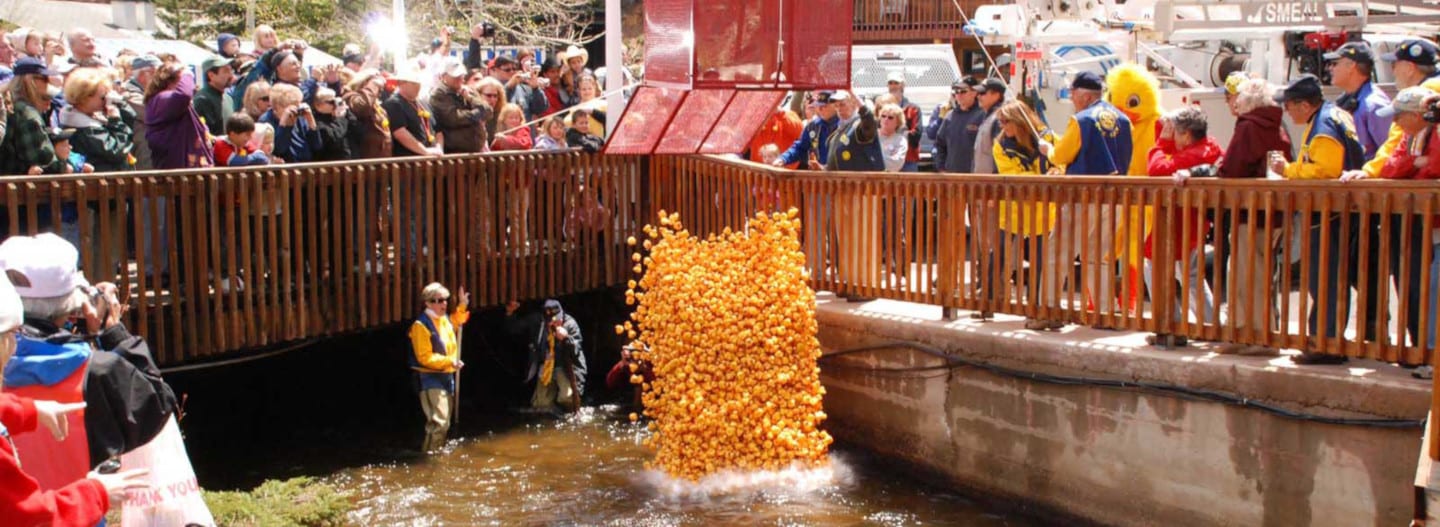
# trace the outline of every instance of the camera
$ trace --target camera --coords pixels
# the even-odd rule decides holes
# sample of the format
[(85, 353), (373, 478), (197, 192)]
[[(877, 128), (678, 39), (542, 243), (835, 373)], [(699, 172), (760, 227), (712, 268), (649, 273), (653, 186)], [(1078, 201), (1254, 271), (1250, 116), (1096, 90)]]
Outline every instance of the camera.
[(297, 107), (296, 111), (301, 114), (307, 114), (311, 112), (311, 108), (308, 104), (304, 103), (300, 103)]
[(1440, 98), (1434, 98), (1429, 101), (1422, 116), (1425, 121), (1434, 124), (1440, 124)]
[(480, 38), (491, 38), (494, 36), (496, 28), (492, 23), (487, 22), (483, 22), (479, 25), (481, 26)]

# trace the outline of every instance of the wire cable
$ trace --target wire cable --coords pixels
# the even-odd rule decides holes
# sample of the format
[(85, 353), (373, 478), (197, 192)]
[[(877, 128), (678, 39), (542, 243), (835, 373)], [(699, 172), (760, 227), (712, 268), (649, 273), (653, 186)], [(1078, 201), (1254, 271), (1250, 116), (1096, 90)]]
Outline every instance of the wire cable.
[[(933, 347), (913, 342), (893, 342), (887, 344), (859, 347), (826, 354), (819, 359), (821, 366), (859, 371), (895, 373), (919, 372), (973, 368), (1003, 376), (1056, 385), (1102, 387), (1151, 391), (1174, 397), (1212, 402), (1256, 409), (1291, 419), (1328, 424), (1399, 429), (1424, 428), (1424, 419), (1356, 418), (1331, 417), (1291, 410), (1275, 405), (1227, 393), (1156, 382), (1055, 375), (1015, 369), (953, 355)], [(938, 365), (890, 368), (853, 365), (834, 362), (837, 358), (853, 354), (902, 349), (918, 351), (946, 361)]]

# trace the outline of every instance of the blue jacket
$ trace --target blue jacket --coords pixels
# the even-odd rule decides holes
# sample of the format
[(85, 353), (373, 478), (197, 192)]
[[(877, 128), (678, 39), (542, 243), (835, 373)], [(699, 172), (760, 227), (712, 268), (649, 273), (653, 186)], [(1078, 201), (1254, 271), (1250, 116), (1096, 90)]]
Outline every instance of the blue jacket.
[(1358, 139), (1352, 116), (1327, 101), (1315, 115), (1313, 124), (1310, 128), (1310, 134), (1304, 138), (1304, 144), (1308, 145), (1318, 136), (1322, 135), (1330, 137), (1344, 146), (1344, 170), (1360, 170), (1366, 162), (1366, 154)]
[(838, 132), (833, 146), (836, 150), (831, 157), (833, 169), (844, 171), (860, 171), (881, 172), (885, 171), (883, 150), (880, 144), (877, 121), (872, 111), (862, 107), (858, 112), (858, 117), (845, 129)]
[(1131, 160), (1132, 147), (1131, 122), (1125, 114), (1108, 102), (1100, 100), (1074, 116), (1081, 135), (1081, 146), (1076, 158), (1066, 169), (1066, 175), (1099, 175), (1126, 174)]
[(828, 162), (829, 144), (828, 139), (838, 126), (839, 122), (838, 116), (825, 120), (817, 116), (805, 125), (801, 137), (784, 152), (780, 158), (783, 164), (800, 163), (802, 169), (806, 168), (806, 163), (811, 153), (815, 153), (818, 162), (823, 165)]
[(975, 146), (980, 127), (986, 116), (985, 112), (976, 104), (967, 109), (954, 108), (941, 124), (935, 138), (933, 158), (938, 172), (967, 173), (972, 171), (974, 158), (976, 154)]
[(1390, 105), (1390, 98), (1383, 91), (1374, 89), (1373, 83), (1367, 82), (1356, 92), (1355, 97), (1359, 103), (1358, 107), (1353, 113), (1358, 142), (1363, 148), (1365, 157), (1373, 158), (1380, 147), (1388, 138), (1389, 130), (1393, 119), (1377, 115), (1378, 110)]
[(271, 110), (262, 115), (260, 121), (270, 124), (275, 130), (275, 139), (274, 154), (290, 163), (311, 161), (314, 157), (313, 153), (321, 147), (321, 137), (318, 130), (310, 128), (305, 119), (297, 117), (294, 126), (282, 126), (277, 115)]

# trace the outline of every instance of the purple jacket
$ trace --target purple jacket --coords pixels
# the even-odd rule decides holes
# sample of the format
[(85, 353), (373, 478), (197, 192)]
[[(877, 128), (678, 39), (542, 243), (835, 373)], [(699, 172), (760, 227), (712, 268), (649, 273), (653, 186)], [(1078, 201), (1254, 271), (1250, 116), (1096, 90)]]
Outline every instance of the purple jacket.
[(207, 137), (207, 131), (191, 105), (196, 86), (194, 76), (188, 70), (183, 73), (174, 87), (156, 94), (145, 106), (146, 139), (149, 144), (153, 165), (157, 169), (177, 169), (214, 166), (213, 153)]

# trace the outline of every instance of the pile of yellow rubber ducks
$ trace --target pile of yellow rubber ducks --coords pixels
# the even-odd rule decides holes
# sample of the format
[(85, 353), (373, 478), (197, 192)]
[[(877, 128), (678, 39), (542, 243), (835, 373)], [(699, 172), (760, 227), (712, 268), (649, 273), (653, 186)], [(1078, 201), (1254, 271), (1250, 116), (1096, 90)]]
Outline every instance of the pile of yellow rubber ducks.
[(641, 280), (629, 282), (625, 302), (636, 306), (630, 321), (614, 328), (635, 343), (639, 358), (653, 364), (653, 383), (632, 371), (631, 383), (642, 385), (644, 407), (653, 435), (647, 440), (657, 454), (651, 465), (674, 477), (695, 480), (720, 471), (778, 470), (793, 466), (814, 467), (825, 464), (832, 438), (819, 427), (825, 419), (817, 360), (821, 356), (815, 317), (815, 294), (809, 286), (799, 239), (798, 211), (756, 214), (743, 231), (726, 230), (701, 240), (684, 229), (677, 214), (659, 213), (659, 226), (646, 225), (646, 238), (632, 258)]

